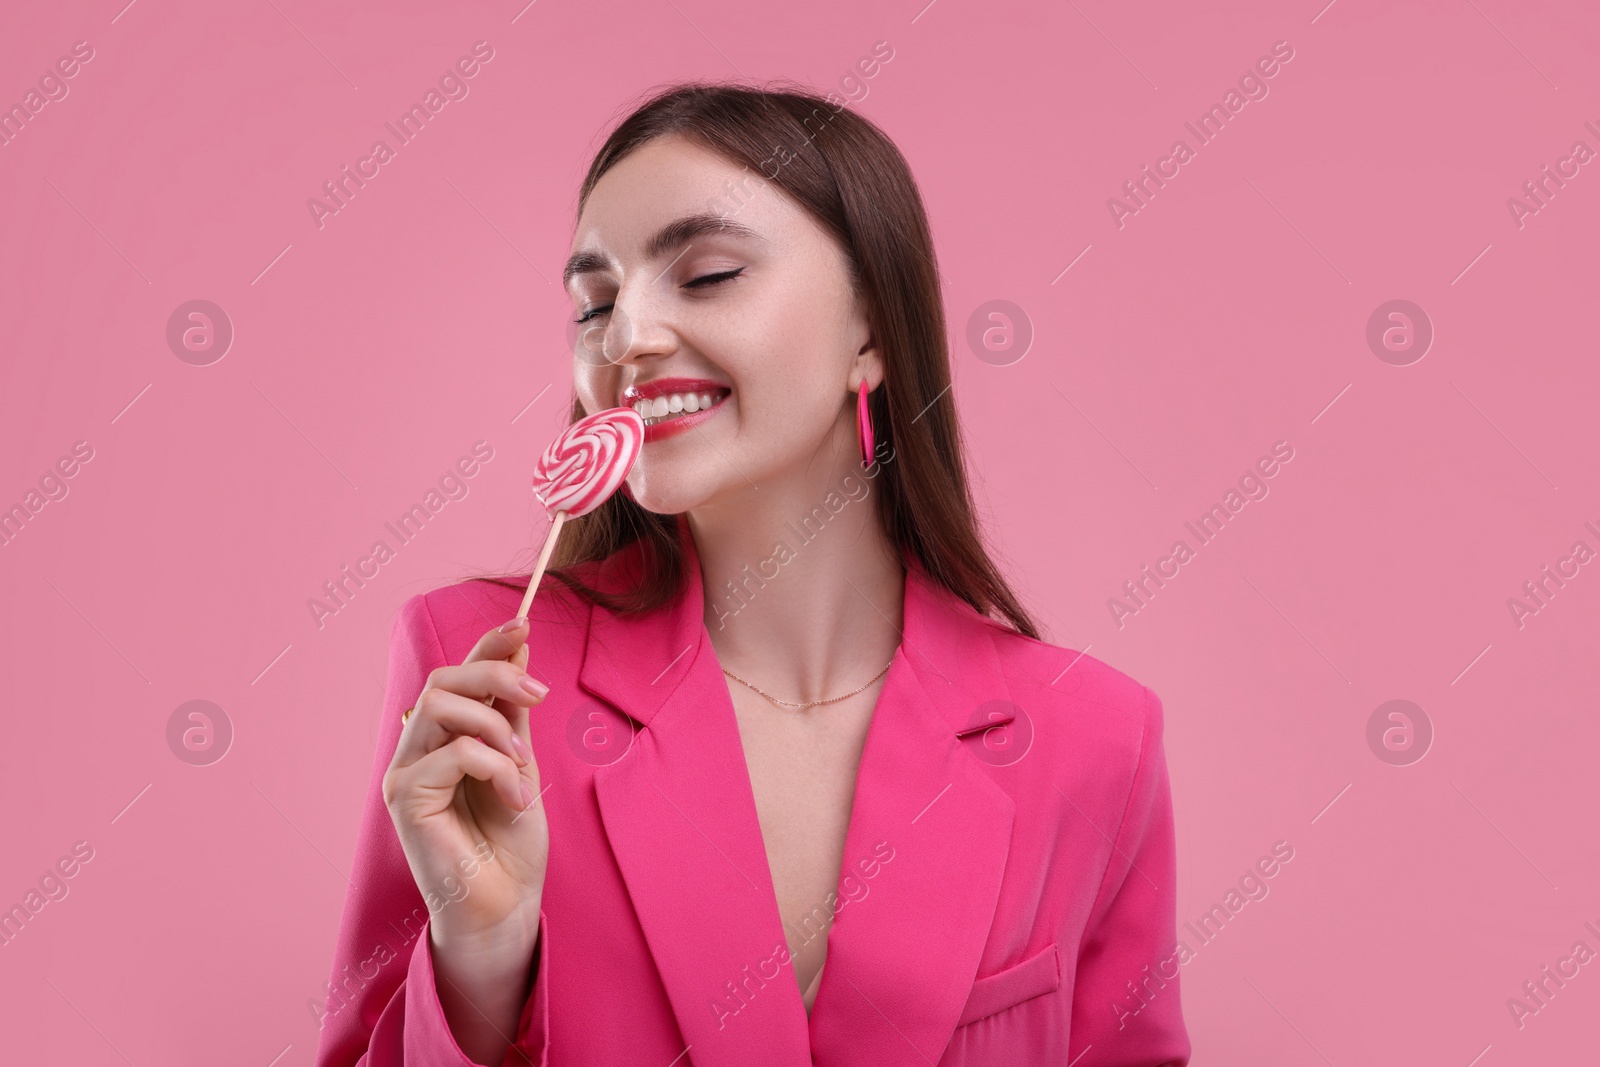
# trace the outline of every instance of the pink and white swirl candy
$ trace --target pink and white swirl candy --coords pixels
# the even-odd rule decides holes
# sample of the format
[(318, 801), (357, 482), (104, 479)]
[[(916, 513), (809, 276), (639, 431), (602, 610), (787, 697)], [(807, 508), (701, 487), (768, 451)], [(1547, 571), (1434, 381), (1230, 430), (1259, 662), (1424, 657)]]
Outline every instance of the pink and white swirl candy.
[(565, 511), (569, 517), (581, 516), (597, 508), (620, 488), (642, 449), (644, 427), (642, 417), (630, 407), (613, 407), (585, 417), (569, 426), (547, 449), (537, 464), (533, 481), (534, 493), (552, 516)]

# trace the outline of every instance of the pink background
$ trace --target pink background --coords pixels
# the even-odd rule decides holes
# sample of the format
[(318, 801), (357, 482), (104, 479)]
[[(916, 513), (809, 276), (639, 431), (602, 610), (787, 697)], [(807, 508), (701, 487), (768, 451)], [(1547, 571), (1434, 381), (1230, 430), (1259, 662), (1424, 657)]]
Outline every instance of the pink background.
[[(526, 479), (571, 395), (560, 276), (581, 172), (611, 122), (640, 90), (683, 77), (787, 77), (835, 90), (881, 39), (895, 55), (849, 94), (906, 152), (929, 203), (946, 284), (958, 401), (995, 550), (1050, 633), (1147, 683), (1164, 699), (1179, 838), (1179, 923), (1195, 920), (1280, 840), (1295, 857), (1182, 972), (1196, 1064), (1545, 1064), (1596, 1051), (1600, 963), (1590, 963), (1519, 1030), (1506, 1001), (1600, 926), (1594, 703), (1600, 564), (1590, 563), (1519, 629), (1506, 601), (1600, 526), (1593, 315), (1600, 162), (1590, 162), (1519, 229), (1506, 202), (1580, 140), (1600, 150), (1600, 15), (1578, 2), (1014, 3), (534, 3), (89, 3), (9, 4), (0, 16), (0, 104), (16, 102), (80, 39), (95, 55), (0, 153), (0, 507), (18, 503), (78, 440), (94, 454), (0, 554), (6, 720), (0, 907), (19, 902), (78, 840), (94, 855), (0, 956), (7, 1059), (44, 1064), (310, 1064), (319, 1032), (306, 1002), (322, 993), (371, 764), (390, 624), (404, 598), (469, 574), (527, 564), (543, 530)], [(495, 58), (320, 230), (305, 205), (479, 39)], [(481, 439), (495, 458), (321, 630), (306, 604)], [(1175, 141), (1280, 39), (1295, 57), (1120, 230), (1106, 202)], [(1170, 548), (1278, 440), (1295, 453), (1219, 537), (1119, 628), (1106, 602)], [(1394, 298), (1420, 304), (1437, 333), (1424, 359), (1395, 367), (1367, 347), (1367, 318)], [(224, 359), (194, 367), (168, 348), (167, 319), (194, 298), (221, 305), (237, 333)], [(1435, 731), (1425, 759), (1396, 767), (1368, 748), (1367, 719), (1389, 699), (1415, 701)], [(235, 735), (224, 760), (192, 767), (168, 748), (168, 719), (194, 698), (222, 707)], [(965, 342), (969, 318), (991, 299), (1017, 304), (1035, 331), (1029, 351), (981, 360)]]

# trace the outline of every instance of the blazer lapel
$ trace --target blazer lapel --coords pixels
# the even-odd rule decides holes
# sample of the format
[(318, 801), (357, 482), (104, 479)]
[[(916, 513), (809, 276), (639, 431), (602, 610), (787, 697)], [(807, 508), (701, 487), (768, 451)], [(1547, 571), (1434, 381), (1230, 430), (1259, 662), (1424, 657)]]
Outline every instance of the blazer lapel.
[(751, 1062), (796, 1067), (810, 1064), (805, 1010), (792, 969), (783, 963), (784, 935), (732, 702), (703, 621), (703, 596), (696, 562), (685, 593), (645, 619), (625, 620), (598, 606), (594, 607), (579, 682), (582, 688), (638, 721), (641, 727), (624, 757), (595, 771), (595, 786), (603, 825), (688, 1050), (685, 1061), (699, 1067), (747, 1067)]
[(1015, 804), (957, 738), (1009, 722), (1014, 716), (988, 621), (942, 589), (915, 564), (908, 568), (902, 640), (873, 713), (859, 771), (840, 880), (840, 905), (831, 931), (820, 986), (809, 1019), (812, 1060), (819, 1067), (895, 1065), (926, 1067), (939, 1061), (966, 1004), (991, 927), (1010, 843)]
[[(691, 535), (679, 524), (690, 560), (687, 587), (671, 604), (643, 619), (625, 619), (595, 605), (578, 679), (581, 688), (635, 719), (641, 726), (627, 754), (594, 773), (602, 823), (695, 1067), (901, 1065), (922, 1067), (937, 1062), (960, 1017), (991, 927), (1010, 840), (1015, 805), (965, 748), (958, 735), (1009, 721), (1009, 698), (988, 623), (937, 585), (914, 563), (907, 572), (902, 639), (874, 710), (859, 770), (825, 965), (809, 1020), (791, 967), (782, 963), (783, 931), (732, 702), (703, 618), (703, 588)], [(601, 584), (622, 588), (639, 559), (631, 549), (606, 563)]]

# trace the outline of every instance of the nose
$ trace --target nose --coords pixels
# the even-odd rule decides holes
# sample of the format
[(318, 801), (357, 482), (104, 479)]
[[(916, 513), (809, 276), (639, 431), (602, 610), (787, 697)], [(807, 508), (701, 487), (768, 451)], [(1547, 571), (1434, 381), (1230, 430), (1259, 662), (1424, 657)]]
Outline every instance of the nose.
[(665, 317), (647, 292), (641, 277), (639, 285), (622, 285), (605, 315), (580, 327), (577, 348), (579, 358), (596, 367), (629, 365), (671, 354), (677, 347), (676, 337)]

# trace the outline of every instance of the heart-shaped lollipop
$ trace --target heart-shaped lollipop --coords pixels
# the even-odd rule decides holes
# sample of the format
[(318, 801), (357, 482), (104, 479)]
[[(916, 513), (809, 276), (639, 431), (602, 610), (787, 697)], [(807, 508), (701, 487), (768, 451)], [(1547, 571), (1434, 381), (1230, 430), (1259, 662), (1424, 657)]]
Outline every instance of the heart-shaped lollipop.
[(642, 417), (630, 407), (613, 407), (585, 417), (571, 424), (551, 443), (538, 462), (533, 479), (533, 492), (552, 516), (552, 523), (517, 616), (526, 616), (565, 519), (593, 512), (621, 487), (642, 449), (644, 426)]

